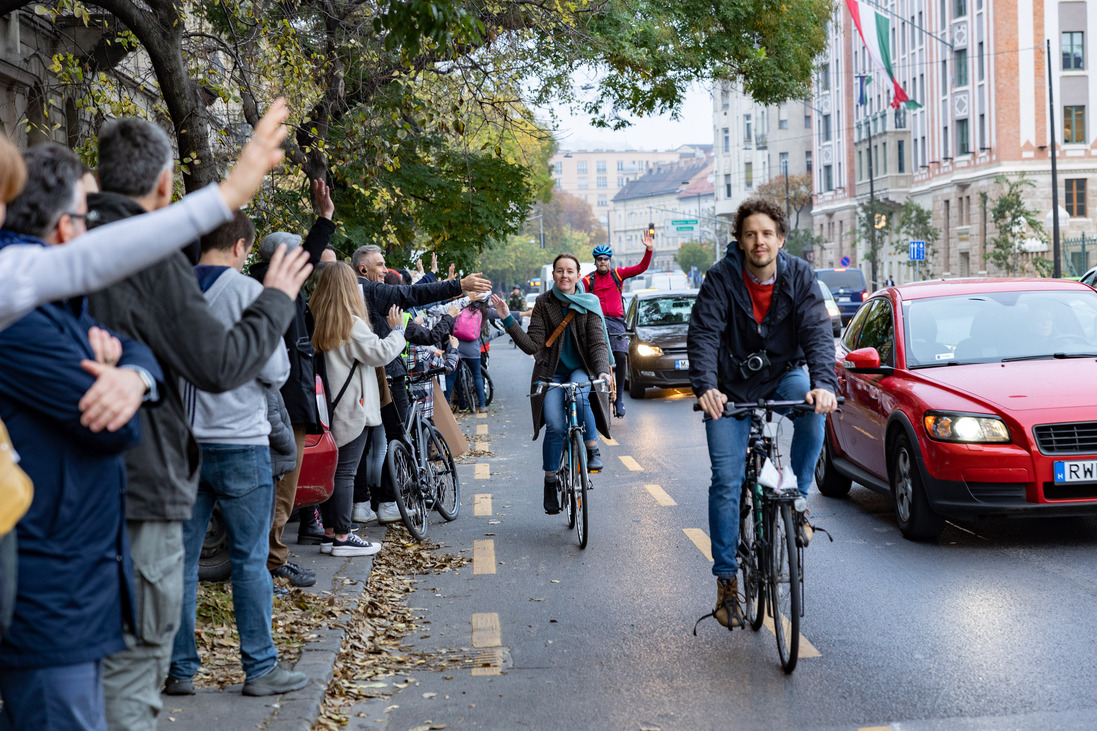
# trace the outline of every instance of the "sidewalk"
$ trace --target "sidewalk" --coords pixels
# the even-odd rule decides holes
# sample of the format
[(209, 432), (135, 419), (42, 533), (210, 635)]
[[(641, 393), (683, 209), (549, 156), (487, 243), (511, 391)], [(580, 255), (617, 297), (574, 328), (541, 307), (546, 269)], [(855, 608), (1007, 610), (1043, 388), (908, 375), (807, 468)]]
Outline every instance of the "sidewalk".
[[(315, 638), (306, 644), (294, 669), (307, 674), (312, 681), (306, 688), (283, 696), (251, 697), (242, 695), (240, 684), (222, 689), (199, 689), (195, 696), (161, 696), (164, 703), (157, 726), (160, 731), (213, 731), (217, 729), (246, 729), (261, 728), (273, 731), (308, 731), (318, 717), (344, 635), (343, 629), (317, 629)], [(342, 559), (320, 554), (318, 546), (299, 546), (292, 542), (293, 528), (287, 531), (292, 562), (316, 572), (317, 584), (302, 590), (318, 595), (338, 589), (345, 595), (358, 596), (366, 588), (373, 565), (372, 556)], [(387, 529), (375, 524), (360, 530), (359, 535), (372, 541), (382, 541)]]

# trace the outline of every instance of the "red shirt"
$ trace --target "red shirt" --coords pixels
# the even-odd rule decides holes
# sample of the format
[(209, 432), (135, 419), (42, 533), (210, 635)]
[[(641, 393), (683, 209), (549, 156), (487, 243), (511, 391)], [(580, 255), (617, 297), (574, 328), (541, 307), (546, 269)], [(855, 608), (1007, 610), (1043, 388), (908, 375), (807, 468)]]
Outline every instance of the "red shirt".
[(758, 324), (761, 324), (767, 313), (771, 305), (774, 287), (774, 283), (766, 284), (757, 283), (750, 275), (745, 266), (743, 270), (744, 281), (747, 287), (752, 303), (754, 317)]
[[(624, 314), (622, 297), (610, 272), (603, 275), (596, 271), (583, 278), (583, 283), (588, 292), (598, 296), (605, 316), (623, 318)], [(647, 249), (640, 264), (630, 267), (619, 267), (615, 269), (621, 281), (638, 275), (646, 270), (650, 264), (654, 250)], [(593, 287), (588, 286), (593, 280)]]

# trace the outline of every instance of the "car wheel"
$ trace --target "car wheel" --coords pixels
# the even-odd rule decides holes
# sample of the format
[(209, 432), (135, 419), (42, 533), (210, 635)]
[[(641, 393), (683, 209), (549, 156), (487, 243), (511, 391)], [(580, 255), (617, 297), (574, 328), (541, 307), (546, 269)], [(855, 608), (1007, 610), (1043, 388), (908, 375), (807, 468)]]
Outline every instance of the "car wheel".
[(645, 386), (639, 382), (635, 376), (629, 378), (629, 394), (632, 399), (641, 400), (645, 398)]
[(228, 579), (231, 574), (231, 566), (227, 531), (220, 507), (218, 504), (214, 509), (207, 530), (199, 560), (199, 579), (203, 581), (222, 581)]
[(897, 523), (903, 535), (907, 538), (913, 540), (936, 539), (944, 529), (944, 518), (933, 511), (926, 496), (915, 456), (909, 439), (906, 434), (900, 434), (891, 450), (890, 470)]
[(845, 497), (851, 489), (852, 480), (838, 473), (835, 468), (829, 443), (830, 439), (829, 433), (826, 432), (823, 446), (815, 470), (815, 482), (820, 493), (828, 497), (838, 498)]

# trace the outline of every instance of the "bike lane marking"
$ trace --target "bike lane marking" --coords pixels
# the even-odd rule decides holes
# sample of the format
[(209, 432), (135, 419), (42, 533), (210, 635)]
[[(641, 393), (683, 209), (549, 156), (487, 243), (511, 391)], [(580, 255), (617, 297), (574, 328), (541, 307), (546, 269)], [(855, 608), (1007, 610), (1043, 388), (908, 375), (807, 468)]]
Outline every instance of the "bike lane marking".
[(487, 424), (477, 424), (476, 427), (476, 435), (481, 436), (488, 435), (489, 431), (488, 432), (489, 428)]
[(631, 471), (643, 471), (643, 468), (637, 463), (635, 459), (630, 456), (619, 456), (619, 458), (624, 465)]
[(487, 413), (483, 412), (478, 412), (476, 415), (477, 418), (486, 419), (487, 417)]
[(473, 554), (473, 575), (492, 574), (496, 574), (496, 568), (494, 546), (494, 541), (490, 539), (478, 539), (474, 541)]
[(473, 676), (489, 676), (500, 675), (503, 663), (503, 654), (501, 648), (501, 630), (497, 613), (474, 613), (471, 617), (472, 633), (472, 646), (476, 648), (482, 648), (474, 659), (474, 665), (469, 673)]
[(490, 479), (490, 466), (486, 463), (476, 463), (475, 466), (475, 474), (474, 472), (475, 479), (483, 479), (485, 480)]
[(604, 443), (608, 446), (619, 446), (619, 442), (612, 438), (607, 438), (603, 435), (599, 434), (600, 437)]
[(665, 492), (661, 486), (654, 484), (645, 484), (644, 487), (660, 506), (674, 506), (678, 504)]
[[(701, 529), (683, 529), (684, 532), (699, 550), (709, 561), (713, 561), (711, 550), (711, 541), (708, 535)], [(799, 655), (800, 659), (821, 657), (821, 653), (805, 637), (801, 632)], [(770, 633), (775, 635), (773, 619), (767, 615), (763, 624)]]
[(474, 511), (474, 516), (492, 516), (492, 494), (475, 494)]

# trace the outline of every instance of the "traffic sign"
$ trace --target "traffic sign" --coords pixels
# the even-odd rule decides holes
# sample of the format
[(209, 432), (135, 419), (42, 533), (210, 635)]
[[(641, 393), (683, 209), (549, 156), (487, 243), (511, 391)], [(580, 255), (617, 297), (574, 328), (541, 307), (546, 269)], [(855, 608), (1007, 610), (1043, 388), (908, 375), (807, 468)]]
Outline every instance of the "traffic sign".
[(677, 226), (676, 229), (678, 231), (692, 231), (694, 230), (694, 226)]
[(913, 261), (920, 261), (925, 260), (925, 241), (917, 240), (911, 240), (909, 243), (909, 259)]
[(843, 256), (840, 260), (840, 265), (843, 267), (847, 267), (851, 264), (851, 260), (849, 256)]
[(676, 226), (689, 225), (695, 225), (700, 222), (696, 219), (685, 219), (681, 220), (672, 220), (670, 224)]

